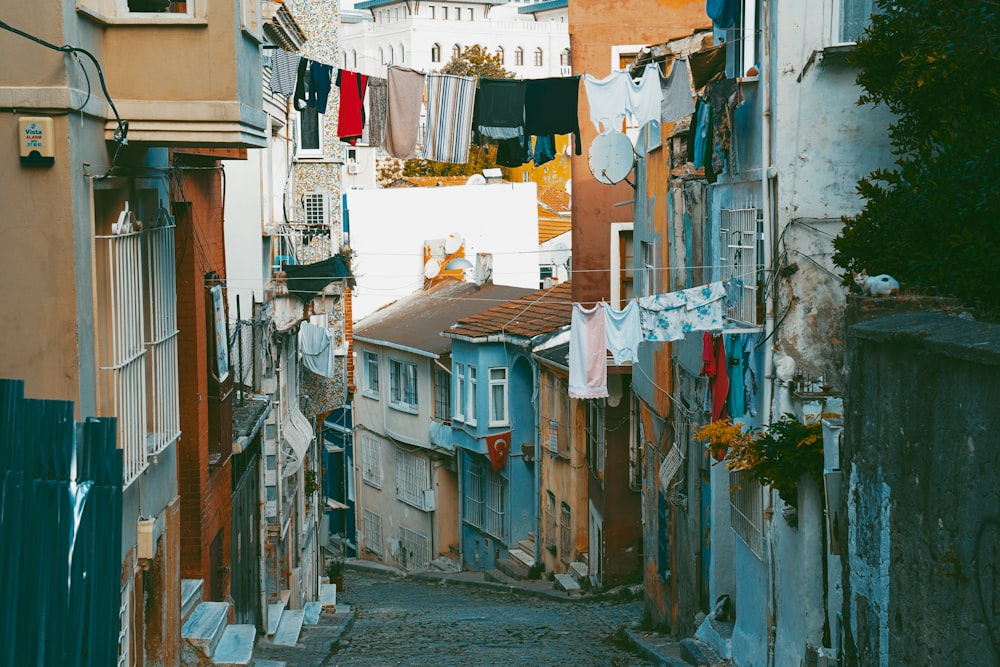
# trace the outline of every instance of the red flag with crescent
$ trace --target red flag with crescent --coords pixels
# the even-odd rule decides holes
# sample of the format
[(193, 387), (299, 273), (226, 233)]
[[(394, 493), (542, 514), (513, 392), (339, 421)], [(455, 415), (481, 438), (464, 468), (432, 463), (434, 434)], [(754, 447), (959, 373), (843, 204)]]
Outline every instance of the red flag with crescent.
[(505, 467), (510, 445), (510, 441), (511, 431), (487, 436), (486, 441), (489, 456), (494, 472), (498, 472)]

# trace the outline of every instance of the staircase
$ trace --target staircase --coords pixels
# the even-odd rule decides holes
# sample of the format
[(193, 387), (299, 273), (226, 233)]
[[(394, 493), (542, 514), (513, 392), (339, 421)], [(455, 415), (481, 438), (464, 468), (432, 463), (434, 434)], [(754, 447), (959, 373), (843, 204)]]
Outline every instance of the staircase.
[(211, 665), (222, 667), (249, 667), (253, 664), (252, 657), (257, 629), (252, 625), (244, 624), (232, 625), (228, 623), (230, 604), (226, 602), (203, 601), (203, 580), (181, 580), (182, 632), (182, 645), (181, 660), (183, 667), (205, 667)]
[(290, 591), (282, 591), (278, 602), (268, 605), (267, 636), (273, 644), (284, 646), (296, 646), (303, 625), (315, 625), (319, 623), (321, 613), (325, 610), (332, 611), (336, 609), (336, 585), (329, 583), (321, 583), (319, 593), (319, 600), (306, 603), (302, 609), (296, 610), (287, 608), (290, 595)]
[(534, 534), (529, 532), (529, 538), (519, 541), (518, 546), (510, 549), (506, 558), (501, 559), (496, 562), (496, 568), (505, 575), (513, 579), (527, 579), (531, 568), (535, 566), (535, 547)]

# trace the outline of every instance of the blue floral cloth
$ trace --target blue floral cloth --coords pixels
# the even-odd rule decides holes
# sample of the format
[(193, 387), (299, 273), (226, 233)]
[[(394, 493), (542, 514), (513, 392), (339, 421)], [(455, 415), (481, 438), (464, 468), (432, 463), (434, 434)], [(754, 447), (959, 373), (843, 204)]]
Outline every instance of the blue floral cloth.
[(703, 286), (680, 291), (640, 298), (638, 301), (640, 309), (640, 322), (644, 338), (648, 341), (671, 341), (683, 339), (685, 334), (694, 331), (720, 331), (723, 327), (723, 305), (726, 294), (724, 284), (720, 281)]

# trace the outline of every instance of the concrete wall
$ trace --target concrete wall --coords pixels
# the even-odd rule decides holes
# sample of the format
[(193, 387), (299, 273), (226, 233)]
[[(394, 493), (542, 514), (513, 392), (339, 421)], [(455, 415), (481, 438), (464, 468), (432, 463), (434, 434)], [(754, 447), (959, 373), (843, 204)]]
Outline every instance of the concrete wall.
[(425, 240), (446, 238), (451, 234), (461, 235), (465, 241), (465, 256), (473, 260), (476, 253), (493, 253), (493, 283), (538, 289), (538, 221), (536, 187), (534, 183), (499, 184), (426, 188), (406, 188), (347, 192), (347, 199), (350, 216), (352, 249), (357, 253), (354, 264), (357, 285), (353, 299), (353, 313), (355, 322), (384, 305), (422, 288), (424, 278), (423, 244)]
[(841, 466), (845, 471), (844, 503), (848, 520), (840, 531), (841, 544), (846, 545), (844, 583), (844, 622), (848, 633), (847, 664), (876, 665), (909, 664), (995, 664), (1000, 658), (1000, 627), (991, 600), (995, 598), (1000, 522), (996, 509), (1000, 504), (1000, 439), (996, 429), (1000, 389), (1000, 327), (941, 314), (899, 314), (854, 325), (849, 329), (847, 359), (849, 368)]

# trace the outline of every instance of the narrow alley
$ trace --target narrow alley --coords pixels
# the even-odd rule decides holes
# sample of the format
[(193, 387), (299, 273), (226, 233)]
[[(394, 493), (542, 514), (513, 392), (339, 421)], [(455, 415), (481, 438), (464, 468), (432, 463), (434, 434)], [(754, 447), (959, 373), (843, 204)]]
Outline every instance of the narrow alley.
[(562, 602), (514, 592), (352, 570), (338, 601), (348, 603), (356, 612), (356, 621), (327, 663), (330, 667), (464, 665), (630, 666), (650, 664), (614, 638), (624, 635), (619, 630), (640, 620), (642, 602), (612, 600)]

